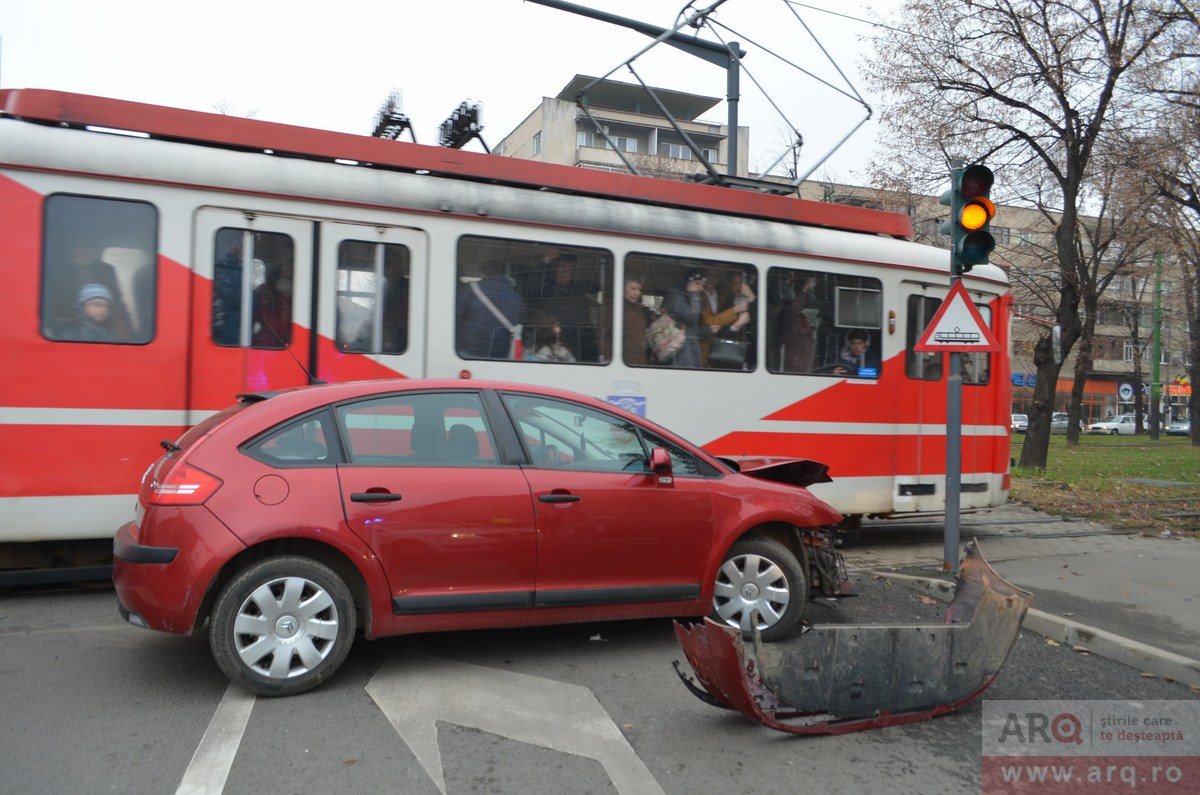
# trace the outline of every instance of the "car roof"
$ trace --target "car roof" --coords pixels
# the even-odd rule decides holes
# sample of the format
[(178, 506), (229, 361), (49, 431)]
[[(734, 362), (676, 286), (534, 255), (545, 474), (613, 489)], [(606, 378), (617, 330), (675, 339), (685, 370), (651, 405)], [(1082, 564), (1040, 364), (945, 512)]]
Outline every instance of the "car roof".
[(289, 419), (324, 406), (344, 401), (390, 394), (434, 390), (458, 390), (469, 391), (490, 390), (529, 393), (572, 401), (627, 418), (632, 421), (660, 432), (674, 442), (682, 442), (698, 451), (711, 463), (717, 459), (696, 444), (646, 418), (635, 415), (613, 404), (585, 394), (557, 388), (524, 383), (457, 378), (439, 379), (414, 379), (396, 378), (309, 385), (269, 392), (239, 394), (239, 401), (247, 407), (228, 422), (230, 432), (240, 436), (249, 436)]

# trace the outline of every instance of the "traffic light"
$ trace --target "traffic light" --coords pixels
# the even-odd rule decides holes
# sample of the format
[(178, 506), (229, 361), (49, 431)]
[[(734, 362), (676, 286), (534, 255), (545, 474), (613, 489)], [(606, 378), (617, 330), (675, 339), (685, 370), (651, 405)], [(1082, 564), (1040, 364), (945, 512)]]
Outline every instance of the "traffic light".
[(952, 188), (941, 195), (940, 204), (951, 207), (951, 218), (941, 226), (942, 233), (951, 236), (954, 267), (958, 273), (967, 273), (974, 265), (986, 263), (989, 255), (995, 247), (995, 241), (988, 228), (996, 210), (989, 197), (994, 180), (992, 171), (984, 165), (976, 164), (952, 171)]

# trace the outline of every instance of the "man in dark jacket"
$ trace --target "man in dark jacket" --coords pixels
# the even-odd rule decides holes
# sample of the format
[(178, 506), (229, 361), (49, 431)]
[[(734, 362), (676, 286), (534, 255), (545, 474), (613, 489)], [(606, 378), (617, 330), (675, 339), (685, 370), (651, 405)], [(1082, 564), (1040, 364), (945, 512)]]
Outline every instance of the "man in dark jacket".
[(489, 263), (485, 268), (484, 277), (477, 282), (460, 285), (456, 311), (457, 350), (460, 355), (467, 358), (502, 359), (509, 358), (513, 340), (521, 338), (519, 324), (525, 307), (512, 279), (503, 275), (501, 263)]

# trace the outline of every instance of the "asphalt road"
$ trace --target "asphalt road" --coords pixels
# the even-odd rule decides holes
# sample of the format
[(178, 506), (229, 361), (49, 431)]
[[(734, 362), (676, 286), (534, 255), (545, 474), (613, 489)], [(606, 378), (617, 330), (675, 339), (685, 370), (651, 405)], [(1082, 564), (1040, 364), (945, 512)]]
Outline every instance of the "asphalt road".
[[(418, 636), (359, 643), (336, 678), (314, 693), (286, 699), (254, 699), (230, 687), (209, 656), (206, 638), (169, 636), (122, 624), (110, 590), (3, 594), (0, 603), (0, 793), (338, 792), (437, 793), (439, 775), (445, 792), (560, 793), (883, 791), (958, 792), (979, 790), (981, 701), (930, 722), (833, 737), (796, 737), (780, 734), (697, 701), (677, 680), (670, 662), (682, 657), (667, 620)], [(1141, 677), (1136, 671), (1094, 656), (1083, 656), (1023, 631), (1000, 678), (985, 695), (992, 699), (1195, 699), (1183, 685)], [(909, 590), (858, 574), (865, 595), (837, 606), (809, 605), (812, 622), (867, 621), (897, 623), (940, 621), (942, 606), (925, 604)]]

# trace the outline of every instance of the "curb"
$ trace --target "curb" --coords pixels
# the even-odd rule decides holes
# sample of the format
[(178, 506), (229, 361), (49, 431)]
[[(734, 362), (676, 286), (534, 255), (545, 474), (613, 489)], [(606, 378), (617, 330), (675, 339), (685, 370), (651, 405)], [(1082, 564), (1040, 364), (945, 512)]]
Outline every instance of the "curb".
[[(1145, 671), (1194, 687), (1200, 687), (1200, 661), (1158, 648), (1062, 617), (1030, 608), (1021, 627), (1068, 646), (1084, 645), (1089, 652), (1141, 671)], [(956, 587), (954, 583), (936, 578), (915, 576), (872, 570), (867, 573), (947, 601), (953, 597)]]

